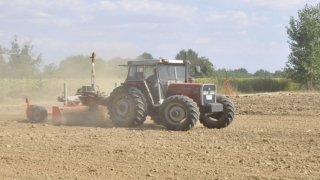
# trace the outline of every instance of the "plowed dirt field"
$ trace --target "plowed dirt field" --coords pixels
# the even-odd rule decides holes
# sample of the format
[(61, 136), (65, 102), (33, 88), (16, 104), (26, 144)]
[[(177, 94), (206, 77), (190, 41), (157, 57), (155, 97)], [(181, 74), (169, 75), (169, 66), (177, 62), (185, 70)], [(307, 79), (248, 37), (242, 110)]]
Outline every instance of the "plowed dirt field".
[[(0, 179), (34, 180), (57, 179), (79, 180), (98, 179), (241, 179), (249, 180), (272, 179), (320, 179), (320, 93), (273, 93), (271, 94), (257, 94), (242, 96), (233, 100), (237, 110), (237, 117), (231, 125), (223, 129), (208, 129), (199, 124), (192, 130), (185, 132), (168, 131), (164, 127), (154, 124), (148, 119), (144, 125), (137, 128), (115, 128), (109, 119), (92, 121), (89, 117), (71, 121), (59, 126), (53, 124), (49, 117), (45, 123), (34, 124), (28, 121), (25, 115), (25, 104), (13, 105), (0, 105)], [(34, 102), (34, 104), (48, 106), (58, 103), (50, 103)]]

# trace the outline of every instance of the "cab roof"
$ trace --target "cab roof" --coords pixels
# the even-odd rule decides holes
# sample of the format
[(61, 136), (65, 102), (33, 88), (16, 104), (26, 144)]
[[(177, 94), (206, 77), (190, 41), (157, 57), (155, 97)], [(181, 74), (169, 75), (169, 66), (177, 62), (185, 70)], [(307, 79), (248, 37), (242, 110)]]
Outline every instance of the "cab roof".
[(148, 65), (165, 64), (184, 64), (184, 60), (180, 60), (164, 59), (144, 59), (146, 60), (133, 61), (129, 61), (128, 60), (127, 65), (123, 65), (125, 66), (138, 65)]

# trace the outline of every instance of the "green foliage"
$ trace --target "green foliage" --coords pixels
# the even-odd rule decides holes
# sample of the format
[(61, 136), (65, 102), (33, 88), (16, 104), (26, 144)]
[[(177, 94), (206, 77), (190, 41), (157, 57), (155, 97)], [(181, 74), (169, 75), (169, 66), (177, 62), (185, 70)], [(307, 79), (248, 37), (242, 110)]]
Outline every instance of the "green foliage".
[(51, 78), (55, 76), (57, 72), (58, 67), (53, 63), (51, 63), (49, 64), (44, 66), (43, 71), (43, 77), (47, 77)]
[[(91, 60), (89, 56), (81, 55), (76, 55), (74, 56), (70, 56), (61, 61), (58, 67), (53, 64), (46, 65), (43, 70), (43, 77), (69, 78), (90, 78), (91, 74), (92, 64)], [(132, 59), (125, 59), (118, 57), (106, 61), (101, 58), (97, 58), (94, 65), (95, 67), (95, 73), (97, 77), (120, 77), (124, 79), (127, 74), (127, 67), (119, 66), (120, 65), (126, 65), (128, 61), (132, 61)], [(144, 53), (138, 57), (134, 60), (138, 60), (140, 58), (149, 58), (153, 59), (152, 55), (148, 53)]]
[[(65, 78), (90, 78), (92, 66), (92, 62), (89, 56), (85, 55), (73, 55), (75, 56), (70, 56), (61, 61), (58, 67), (52, 63), (48, 65), (44, 66), (43, 70), (42, 77)], [(132, 61), (132, 59), (125, 59), (118, 57), (111, 59), (107, 61), (101, 58), (97, 58), (94, 63), (96, 76), (100, 78), (107, 77), (120, 77), (124, 79), (127, 74), (127, 67), (119, 66), (120, 65), (126, 65), (128, 61)], [(150, 59), (154, 59), (150, 53), (144, 53), (133, 59), (135, 60)]]
[[(182, 50), (176, 55), (175, 59), (185, 60), (189, 60), (191, 64), (190, 63), (189, 71), (191, 76), (196, 77), (202, 77), (213, 76), (214, 72), (214, 67), (212, 63), (210, 62), (208, 58), (204, 57), (198, 57), (198, 54), (194, 51), (191, 49), (187, 50), (189, 51)], [(195, 67), (198, 66), (200, 66), (202, 72), (201, 74), (197, 74), (195, 71)]]
[(236, 69), (232, 71), (235, 73), (236, 77), (251, 77), (252, 76), (251, 73), (250, 73), (244, 68), (239, 68), (241, 69)]
[[(70, 56), (61, 61), (59, 66), (57, 69), (53, 64), (46, 66), (45, 65), (44, 73), (47, 72), (57, 72), (55, 73), (55, 77), (60, 78), (90, 78), (91, 76), (92, 65), (92, 61), (90, 57), (89, 56), (81, 55), (77, 55), (75, 56)], [(103, 77), (105, 77), (110, 74), (109, 71), (117, 67), (108, 66), (108, 62), (100, 58), (97, 58), (94, 62), (94, 67), (96, 76)]]
[(248, 79), (238, 82), (236, 80), (235, 84), (238, 85), (238, 89), (239, 91), (243, 91), (247, 88), (245, 87), (239, 87), (239, 84), (243, 83), (248, 85), (247, 86), (252, 86), (252, 92), (269, 92), (286, 91), (293, 90), (294, 86), (293, 82), (289, 80), (285, 79), (273, 78), (251, 78), (253, 79)]
[(4, 48), (3, 51), (5, 55), (6, 55), (8, 60), (7, 65), (8, 70), (6, 74), (7, 77), (14, 77), (16, 78), (21, 77), (30, 78), (34, 77), (40, 73), (40, 67), (42, 62), (42, 58), (40, 53), (37, 57), (33, 51), (33, 47), (31, 39), (28, 40), (23, 43), (21, 49), (18, 43), (18, 41), (17, 36), (14, 36), (11, 42), (11, 49), (8, 49)]
[(273, 74), (265, 70), (261, 69), (257, 71), (253, 74), (253, 76), (258, 77), (271, 77), (272, 75)]
[(227, 74), (228, 77), (241, 78), (245, 78), (252, 77), (252, 74), (248, 72), (245, 68), (239, 68), (241, 69), (229, 70), (223, 69), (219, 69), (215, 71), (214, 70), (214, 75), (217, 77), (226, 77)]
[(235, 78), (243, 78), (260, 77), (273, 77), (277, 78), (284, 77), (284, 72), (280, 70), (275, 71), (275, 73), (271, 73), (265, 70), (261, 69), (252, 74), (248, 72), (245, 68), (240, 68), (238, 69), (233, 70), (219, 69), (214, 71), (214, 75), (217, 77), (226, 77), (226, 74), (228, 77)]
[(285, 77), (285, 72), (280, 70), (276, 70), (274, 74), (272, 76), (277, 78), (281, 78)]
[(149, 53), (144, 52), (144, 53), (135, 58), (135, 60), (141, 60), (150, 59), (154, 59), (152, 55)]
[(298, 19), (291, 18), (289, 24), (286, 28), (287, 28), (287, 33), (289, 37), (289, 41), (291, 52), (286, 63), (286, 67), (285, 70), (287, 77), (293, 80), (298, 83), (305, 85), (310, 89), (314, 89), (314, 84), (319, 84), (320, 76), (320, 11), (320, 4), (315, 6), (311, 6), (305, 5), (304, 9), (298, 11)]
[[(288, 91), (296, 90), (296, 86), (294, 82), (290, 80), (281, 78), (230, 78), (229, 80), (231, 85), (234, 92), (245, 93), (267, 92)], [(194, 82), (201, 83), (212, 83), (217, 85), (218, 87), (218, 92), (222, 92), (225, 93), (225, 78), (197, 78)]]

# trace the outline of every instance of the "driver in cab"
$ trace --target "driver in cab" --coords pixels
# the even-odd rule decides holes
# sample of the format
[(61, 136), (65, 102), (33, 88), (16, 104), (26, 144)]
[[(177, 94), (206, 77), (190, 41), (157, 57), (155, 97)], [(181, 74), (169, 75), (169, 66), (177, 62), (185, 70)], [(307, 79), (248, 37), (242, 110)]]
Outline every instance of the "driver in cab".
[(157, 71), (154, 67), (153, 72), (154, 73), (147, 78), (147, 83), (149, 87), (153, 89), (153, 88), (157, 88), (158, 84)]

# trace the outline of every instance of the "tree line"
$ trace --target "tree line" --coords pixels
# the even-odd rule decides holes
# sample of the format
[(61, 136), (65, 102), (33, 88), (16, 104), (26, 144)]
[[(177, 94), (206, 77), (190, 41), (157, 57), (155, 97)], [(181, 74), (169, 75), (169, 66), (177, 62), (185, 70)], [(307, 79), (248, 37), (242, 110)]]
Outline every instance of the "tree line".
[[(33, 50), (33, 45), (31, 39), (30, 39), (19, 45), (17, 36), (13, 36), (11, 43), (11, 48), (2, 48), (0, 45), (0, 78), (76, 78), (84, 78), (90, 76), (91, 62), (88, 55), (76, 55), (70, 56), (60, 61), (58, 65), (52, 63), (42, 66), (43, 64), (42, 54), (36, 54)], [(212, 62), (204, 56), (199, 56), (194, 50), (191, 49), (187, 50), (181, 50), (176, 54), (175, 59), (190, 60), (190, 75), (197, 78), (202, 77), (224, 77), (226, 74), (226, 69), (216, 69)], [(118, 66), (128, 63), (126, 62), (132, 60), (155, 59), (150, 53), (146, 52), (132, 59), (114, 58), (109, 60), (105, 60), (101, 58), (97, 58), (95, 61), (96, 72), (101, 76), (111, 76), (109, 75), (125, 76), (128, 70)], [(232, 70), (228, 69), (227, 73), (229, 77), (238, 77), (242, 78), (251, 77), (281, 77), (282, 72), (277, 70), (274, 74), (262, 69), (252, 74), (243, 68)], [(195, 73), (195, 67), (200, 65), (201, 69), (201, 74)]]

